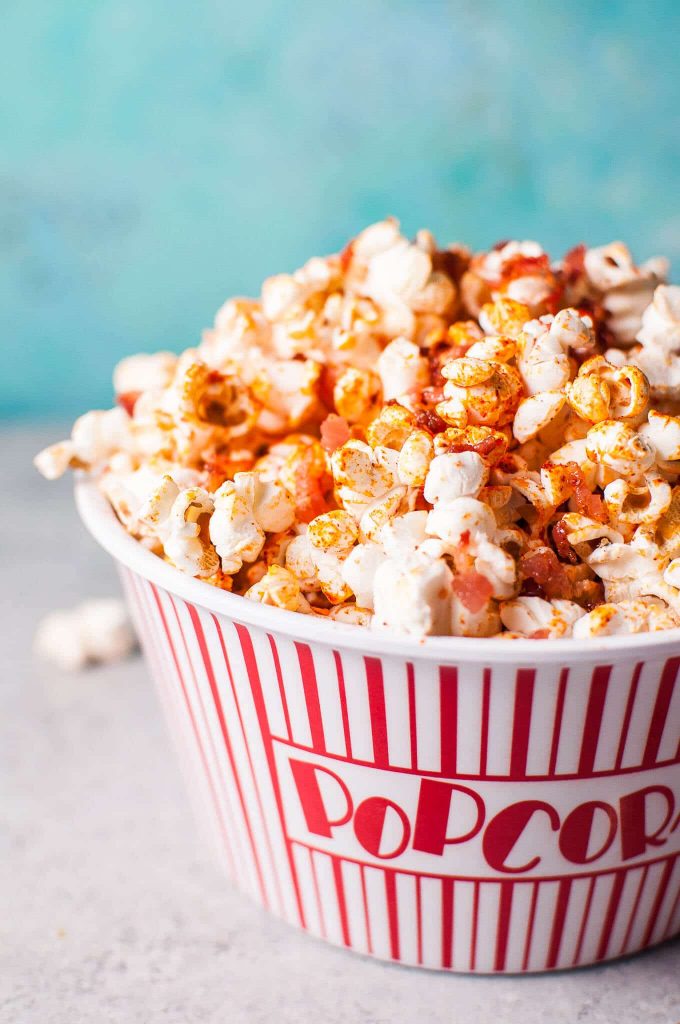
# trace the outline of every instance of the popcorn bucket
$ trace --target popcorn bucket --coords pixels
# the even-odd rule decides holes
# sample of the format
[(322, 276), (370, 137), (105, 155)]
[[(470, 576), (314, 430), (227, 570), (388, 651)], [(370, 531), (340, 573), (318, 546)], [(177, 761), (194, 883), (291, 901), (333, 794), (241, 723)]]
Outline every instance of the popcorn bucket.
[(129, 537), (93, 484), (79, 483), (77, 501), (86, 527), (119, 563), (130, 606), (194, 795), (232, 880), (273, 913), (327, 941), (389, 961), (461, 972), (533, 972), (584, 965), (621, 956), (662, 941), (680, 931), (680, 647), (678, 631), (587, 641), (516, 641), (434, 638), (419, 642), (267, 608), (184, 576)]

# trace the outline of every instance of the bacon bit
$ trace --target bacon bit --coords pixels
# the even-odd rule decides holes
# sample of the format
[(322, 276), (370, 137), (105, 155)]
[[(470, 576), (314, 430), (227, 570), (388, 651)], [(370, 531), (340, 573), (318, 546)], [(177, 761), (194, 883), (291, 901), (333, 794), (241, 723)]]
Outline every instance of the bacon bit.
[(490, 435), (475, 443), (469, 442), (453, 442), (448, 446), (448, 450), (452, 453), (457, 453), (469, 451), (473, 451), (483, 458), (488, 459), (501, 448), (507, 447), (507, 442), (504, 437), (497, 435)]
[(553, 550), (545, 546), (525, 554), (520, 559), (520, 571), (525, 578), (532, 580), (542, 589), (548, 599), (570, 599), (572, 592), (572, 586), (563, 566), (559, 561)]
[(463, 248), (450, 248), (443, 250), (437, 250), (432, 256), (432, 260), (433, 270), (444, 273), (453, 281), (457, 283), (467, 269), (470, 263), (470, 252)]
[(545, 639), (550, 638), (550, 631), (548, 628), (545, 628), (534, 631), (532, 634), (530, 634), (528, 638), (533, 640), (538, 639)]
[(445, 422), (434, 411), (423, 409), (416, 413), (415, 420), (415, 424), (418, 428), (426, 431), (433, 435), (443, 432), (447, 426)]
[(599, 522), (608, 522), (608, 516), (606, 507), (601, 497), (589, 490), (581, 469), (576, 463), (571, 462), (566, 465), (569, 470), (569, 482), (573, 490), (573, 496), (579, 513)]
[(349, 426), (344, 418), (334, 413), (330, 413), (328, 417), (321, 423), (320, 428), (321, 443), (325, 450), (330, 454), (347, 442), (351, 435)]
[(510, 239), (501, 239), (494, 244), (491, 248), (491, 251), (499, 251), (506, 247), (504, 246), (509, 245)]
[(308, 523), (317, 516), (327, 511), (328, 507), (321, 482), (318, 477), (311, 475), (307, 466), (302, 462), (296, 466), (294, 475), (296, 511), (298, 519), (302, 522)]
[(342, 250), (339, 257), (341, 269), (343, 273), (346, 273), (350, 265), (353, 258), (355, 245), (355, 240), (351, 239)]
[(578, 560), (578, 556), (569, 542), (567, 535), (566, 527), (563, 519), (561, 519), (552, 527), (552, 539), (555, 547), (560, 558), (572, 564), (577, 564)]
[(137, 399), (141, 396), (141, 391), (131, 391), (116, 395), (116, 403), (124, 409), (128, 416), (132, 417)]
[(562, 275), (566, 282), (571, 283), (575, 282), (583, 275), (585, 268), (584, 259), (585, 261), (586, 248), (585, 244), (578, 244), (567, 252), (562, 262)]
[(530, 276), (539, 276), (552, 277), (548, 254), (544, 253), (539, 256), (527, 256), (519, 254), (513, 257), (504, 265), (502, 273), (502, 282), (506, 283), (519, 278)]
[(422, 400), (427, 403), (433, 405), (443, 400), (444, 396), (443, 385), (436, 385), (434, 386), (424, 388), (422, 392)]
[(452, 583), (452, 589), (460, 601), (471, 613), (475, 614), (481, 611), (492, 596), (493, 588), (488, 579), (484, 575), (472, 570), (455, 576)]
[(326, 364), (322, 368), (319, 380), (319, 395), (321, 400), (326, 407), (332, 410), (334, 407), (334, 401), (333, 394), (335, 385), (343, 371), (342, 367), (333, 366)]
[(216, 370), (211, 370), (206, 377), (206, 382), (209, 384), (213, 384), (220, 383), (226, 379), (225, 375)]

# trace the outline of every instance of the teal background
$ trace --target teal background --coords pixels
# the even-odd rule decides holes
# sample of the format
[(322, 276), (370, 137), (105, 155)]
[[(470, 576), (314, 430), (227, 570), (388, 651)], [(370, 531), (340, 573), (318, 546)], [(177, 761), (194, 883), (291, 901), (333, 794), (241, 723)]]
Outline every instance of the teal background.
[(193, 344), (225, 296), (257, 292), (263, 276), (297, 266), (311, 254), (334, 250), (363, 225), (388, 213), (397, 214), (408, 232), (427, 224), (446, 242), (461, 238), (478, 247), (508, 236), (535, 237), (557, 252), (581, 240), (598, 244), (622, 236), (641, 259), (658, 251), (680, 256), (680, 3), (668, 2), (416, 2), (348, 0), (339, 3), (142, 0), (4, 0), (0, 25), (0, 337), (2, 345), (0, 412), (4, 417), (57, 415), (110, 404), (110, 370), (124, 353)]

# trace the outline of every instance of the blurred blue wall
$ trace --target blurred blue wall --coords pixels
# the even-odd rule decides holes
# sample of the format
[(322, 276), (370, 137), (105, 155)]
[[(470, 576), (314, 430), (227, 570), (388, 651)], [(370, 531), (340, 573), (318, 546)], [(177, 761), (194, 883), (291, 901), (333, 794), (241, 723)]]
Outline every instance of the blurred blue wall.
[(110, 403), (110, 368), (124, 353), (193, 344), (225, 296), (257, 292), (263, 275), (297, 266), (309, 255), (335, 249), (363, 225), (390, 212), (400, 217), (407, 232), (428, 224), (443, 238), (485, 245), (507, 236), (536, 237), (557, 252), (578, 241), (629, 240), (640, 258), (658, 251), (680, 256), (680, 4), (672, 0), (637, 2), (553, 2), (348, 0), (311, 2), (208, 0), (4, 0), (0, 40), (0, 305), (2, 357), (0, 412), (6, 417), (56, 415)]

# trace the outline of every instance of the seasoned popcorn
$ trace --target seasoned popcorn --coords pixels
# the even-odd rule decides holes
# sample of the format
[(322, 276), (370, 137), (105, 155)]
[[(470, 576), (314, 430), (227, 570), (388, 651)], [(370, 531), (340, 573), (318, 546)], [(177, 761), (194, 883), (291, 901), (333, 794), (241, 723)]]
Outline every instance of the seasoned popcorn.
[(309, 260), (300, 270), (265, 280), (260, 299), (229, 299), (194, 349), (128, 357), (114, 371), (115, 408), (87, 413), (75, 422), (71, 436), (36, 456), (38, 470), (52, 480), (70, 467), (90, 471), (126, 529), (157, 556), (206, 583), (270, 606), (343, 623), (410, 634), (544, 639), (596, 637), (664, 630), (680, 626), (680, 287), (665, 284), (668, 267), (661, 258), (637, 266), (626, 245), (577, 246), (556, 262), (534, 241), (507, 241), (476, 255), (461, 245), (439, 248), (431, 232), (421, 231), (409, 242), (392, 218), (365, 229), (338, 254)]

